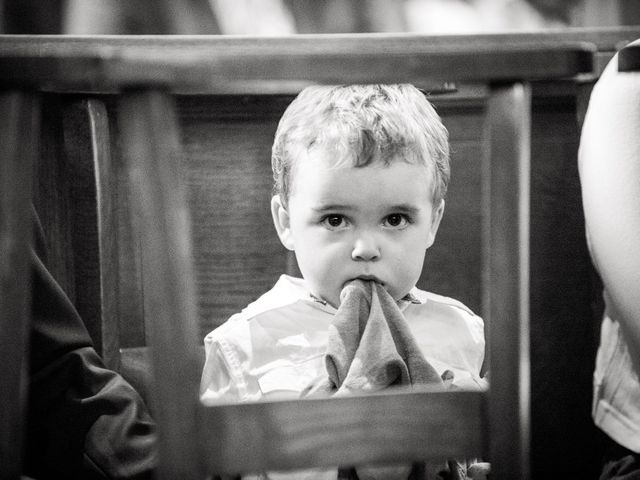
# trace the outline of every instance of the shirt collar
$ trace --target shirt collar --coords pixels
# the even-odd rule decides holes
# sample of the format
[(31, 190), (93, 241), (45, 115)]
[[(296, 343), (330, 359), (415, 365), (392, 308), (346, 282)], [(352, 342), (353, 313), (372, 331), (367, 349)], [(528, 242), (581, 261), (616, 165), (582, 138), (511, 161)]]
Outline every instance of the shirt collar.
[[(308, 289), (304, 280), (300, 278), (283, 275), (282, 277), (286, 279), (290, 283), (296, 286), (300, 295), (300, 299), (307, 301), (311, 301), (335, 313), (336, 309), (330, 305), (324, 300), (313, 295)], [(402, 311), (408, 306), (412, 304), (422, 304), (426, 302), (418, 296), (418, 289), (414, 286), (407, 295), (396, 302)]]
[(404, 301), (408, 302), (412, 304), (420, 304), (425, 303), (420, 299), (418, 298), (414, 292), (418, 288), (414, 287), (413, 287), (411, 291), (406, 295), (399, 301)]

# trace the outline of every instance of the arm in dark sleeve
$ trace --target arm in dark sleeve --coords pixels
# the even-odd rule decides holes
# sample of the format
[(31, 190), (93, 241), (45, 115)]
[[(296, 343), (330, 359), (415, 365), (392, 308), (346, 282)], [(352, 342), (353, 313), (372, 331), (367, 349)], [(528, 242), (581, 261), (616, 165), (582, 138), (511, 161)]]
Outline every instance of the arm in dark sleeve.
[(31, 252), (32, 274), (32, 315), (29, 375), (29, 393), (25, 461), (25, 474), (38, 478), (150, 478), (156, 462), (156, 447), (155, 427), (140, 396), (120, 375), (106, 368), (93, 346), (90, 338), (77, 312), (66, 295), (46, 268), (37, 249), (42, 248), (38, 222), (35, 217), (35, 248)]

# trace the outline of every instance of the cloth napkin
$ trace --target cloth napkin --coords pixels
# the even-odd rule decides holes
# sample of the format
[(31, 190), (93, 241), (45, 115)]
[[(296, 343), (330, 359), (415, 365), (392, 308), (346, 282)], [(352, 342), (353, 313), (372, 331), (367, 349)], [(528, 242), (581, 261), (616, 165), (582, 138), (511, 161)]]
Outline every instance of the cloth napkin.
[(375, 282), (357, 279), (347, 284), (341, 292), (341, 303), (329, 330), (327, 352), (325, 356), (325, 363), (328, 376), (324, 381), (312, 387), (308, 393), (325, 392), (340, 396), (354, 393), (373, 392), (392, 386), (423, 384), (443, 385), (442, 380), (436, 371), (424, 357), (399, 307), (383, 286)]
[[(309, 388), (303, 395), (331, 394), (341, 396), (357, 393), (373, 392), (392, 386), (423, 384), (443, 385), (442, 379), (424, 357), (399, 307), (387, 291), (379, 283), (357, 279), (347, 284), (341, 292), (341, 304), (330, 327), (325, 362), (327, 377)], [(360, 466), (354, 469), (339, 469), (338, 479), (404, 479), (422, 478), (425, 467), (421, 464), (409, 465), (377, 466)]]

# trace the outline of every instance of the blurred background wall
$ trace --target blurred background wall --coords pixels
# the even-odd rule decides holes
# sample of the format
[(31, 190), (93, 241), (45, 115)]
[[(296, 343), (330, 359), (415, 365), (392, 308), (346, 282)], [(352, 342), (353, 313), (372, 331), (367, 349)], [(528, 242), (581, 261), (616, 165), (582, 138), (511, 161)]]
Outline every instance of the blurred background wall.
[(449, 33), (483, 33), (513, 31), (534, 31), (567, 27), (605, 27), (640, 24), (640, 2), (636, 0), (347, 0), (73, 0), (0, 0), (0, 21), (3, 33), (59, 34), (219, 34), (284, 35), (294, 33), (405, 32), (432, 34)]

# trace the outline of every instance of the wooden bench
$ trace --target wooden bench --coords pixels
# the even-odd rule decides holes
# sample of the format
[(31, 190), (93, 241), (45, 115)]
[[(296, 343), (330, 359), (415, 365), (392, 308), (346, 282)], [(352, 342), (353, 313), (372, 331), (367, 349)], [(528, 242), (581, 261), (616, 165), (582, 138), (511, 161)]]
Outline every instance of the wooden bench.
[[(3, 183), (3, 235), (17, 252), (3, 260), (3, 278), (15, 279), (13, 286), (3, 286), (3, 312), (14, 339), (25, 338), (26, 299), (23, 288), (27, 275), (21, 241), (29, 236), (23, 220), (30, 196), (26, 157), (36, 166), (34, 200), (49, 233), (55, 274), (74, 299), (108, 365), (119, 369), (121, 350), (128, 359), (132, 348), (155, 344), (153, 407), (161, 427), (161, 457), (166, 478), (185, 477), (196, 466), (221, 472), (240, 468), (291, 468), (316, 463), (404, 459), (446, 455), (483, 455), (491, 460), (499, 478), (529, 477), (529, 409), (530, 393), (528, 339), (556, 363), (563, 339), (545, 346), (535, 344), (560, 323), (566, 327), (590, 317), (591, 286), (577, 284), (591, 274), (583, 240), (573, 152), (577, 142), (580, 81), (591, 82), (618, 44), (637, 37), (640, 31), (627, 29), (607, 32), (573, 31), (564, 34), (462, 37), (425, 37), (405, 35), (348, 35), (263, 39), (214, 37), (3, 37), (0, 41), (4, 120), (1, 129), (15, 142), (4, 142), (2, 179), (25, 179)], [(295, 264), (276, 239), (267, 210), (270, 189), (269, 150), (277, 119), (293, 96), (305, 83), (411, 81), (434, 93), (433, 100), (451, 133), (453, 178), (446, 214), (436, 245), (430, 251), (421, 282), (428, 289), (458, 298), (482, 313), (487, 323), (492, 387), (489, 395), (411, 394), (330, 401), (267, 403), (202, 410), (197, 400), (201, 337), (271, 285), (280, 272), (296, 273)], [(377, 436), (368, 420), (388, 411), (391, 403), (408, 415), (381, 427), (394, 439), (410, 419), (417, 434), (398, 451), (389, 450), (389, 436)], [(3, 362), (11, 398), (18, 399), (22, 341), (11, 345), (11, 362)], [(2, 409), (3, 453), (18, 428), (20, 401)], [(233, 450), (233, 440), (256, 442), (267, 437), (267, 449), (250, 463)], [(375, 438), (368, 450), (345, 449), (354, 436)], [(206, 429), (223, 434), (197, 439), (195, 422), (200, 414)], [(303, 442), (318, 436), (323, 446), (311, 457)], [(453, 435), (430, 441), (446, 422), (456, 426)], [(41, 134), (27, 113), (41, 108)], [(126, 179), (131, 174), (140, 190), (132, 196)], [(284, 450), (294, 433), (299, 450)], [(326, 433), (327, 418), (341, 418)], [(42, 162), (37, 159), (36, 141), (40, 137)], [(282, 460), (273, 459), (281, 451), (291, 452)], [(589, 378), (592, 366), (580, 363)], [(580, 335), (594, 335), (590, 325)], [(312, 411), (314, 421), (302, 421)]]

